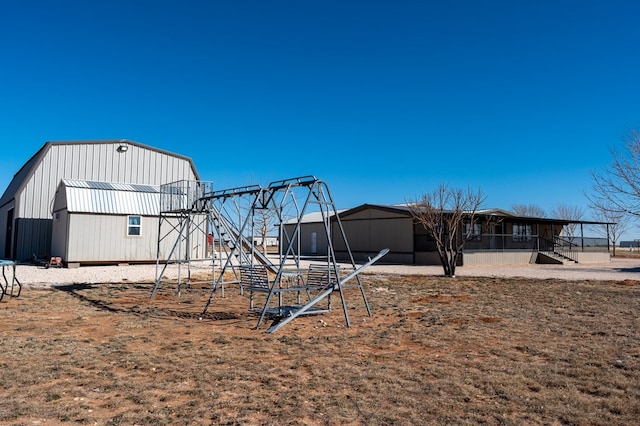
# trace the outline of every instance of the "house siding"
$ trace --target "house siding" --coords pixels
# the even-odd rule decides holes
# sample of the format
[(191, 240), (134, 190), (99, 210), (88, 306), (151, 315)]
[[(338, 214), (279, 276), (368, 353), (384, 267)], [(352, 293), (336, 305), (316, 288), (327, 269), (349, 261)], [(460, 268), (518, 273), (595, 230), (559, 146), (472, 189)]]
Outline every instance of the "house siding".
[(463, 252), (462, 266), (494, 265), (514, 265), (531, 264), (536, 263), (538, 252), (523, 251), (503, 252), (502, 251), (496, 252), (489, 251), (485, 252)]
[[(413, 222), (411, 212), (404, 206), (386, 206), (365, 204), (339, 213), (340, 217), (354, 260), (363, 261), (375, 255), (382, 248), (391, 249), (381, 262), (424, 265), (439, 265), (440, 261), (435, 242), (421, 224)], [(567, 221), (555, 219), (520, 217), (504, 210), (492, 209), (479, 213), (482, 228), (480, 237), (465, 242), (462, 256), (459, 260), (459, 265), (481, 265), (524, 264), (535, 263), (538, 258), (538, 251), (543, 247), (553, 246), (555, 237), (560, 236)], [(577, 254), (578, 262), (610, 261), (610, 256), (600, 248), (586, 247)], [(347, 251), (336, 223), (332, 220), (332, 239), (337, 259), (347, 261)], [(513, 235), (514, 224), (531, 225), (530, 235)], [(319, 225), (310, 220), (302, 224), (301, 233), (304, 237), (308, 230)], [(459, 234), (463, 231), (462, 225)]]
[[(374, 206), (341, 214), (340, 218), (350, 250), (355, 261), (365, 261), (374, 256), (383, 248), (388, 248), (389, 252), (385, 257), (384, 262), (403, 263), (414, 263), (413, 220), (408, 214)], [(334, 249), (339, 260), (349, 261), (345, 243), (337, 226), (332, 226)]]
[[(389, 252), (385, 257), (385, 262), (397, 261), (401, 259), (413, 263), (413, 226), (411, 218), (403, 217), (394, 217), (384, 214), (379, 217), (374, 216), (369, 219), (354, 219), (350, 216), (341, 220), (348, 244), (355, 260), (359, 261), (368, 259), (376, 254), (383, 248), (388, 248)], [(338, 226), (332, 227), (334, 246), (337, 255), (344, 259), (347, 253), (345, 244), (339, 233)]]

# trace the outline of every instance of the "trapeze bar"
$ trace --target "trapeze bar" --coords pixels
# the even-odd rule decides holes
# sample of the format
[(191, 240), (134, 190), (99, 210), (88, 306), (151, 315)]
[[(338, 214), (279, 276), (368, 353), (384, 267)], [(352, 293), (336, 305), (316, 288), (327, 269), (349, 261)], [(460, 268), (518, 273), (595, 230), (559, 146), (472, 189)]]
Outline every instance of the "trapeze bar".
[(272, 182), (268, 185), (269, 189), (279, 189), (284, 188), (290, 186), (307, 186), (312, 185), (318, 181), (316, 177), (312, 175), (307, 175), (309, 176), (305, 176), (299, 177), (286, 179)]

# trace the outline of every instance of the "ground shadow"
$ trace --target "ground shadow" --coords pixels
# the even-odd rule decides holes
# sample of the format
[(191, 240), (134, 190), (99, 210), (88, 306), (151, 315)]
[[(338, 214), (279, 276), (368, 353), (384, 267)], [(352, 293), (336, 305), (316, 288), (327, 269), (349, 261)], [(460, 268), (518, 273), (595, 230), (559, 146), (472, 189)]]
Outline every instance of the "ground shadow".
[(626, 273), (633, 273), (640, 272), (640, 266), (636, 267), (624, 268), (614, 268), (617, 272)]
[[(126, 304), (118, 302), (109, 298), (109, 291), (115, 291), (138, 290), (144, 287), (133, 284), (129, 286), (108, 287), (108, 284), (93, 284), (83, 283), (81, 284), (74, 284), (56, 285), (52, 287), (56, 290), (64, 292), (84, 303), (88, 304), (100, 310), (113, 313), (122, 314), (129, 314), (140, 316), (162, 318), (174, 318), (199, 320), (203, 319), (215, 321), (238, 320), (241, 316), (233, 312), (207, 312), (203, 315), (200, 311), (196, 312), (182, 311), (155, 305), (151, 305), (143, 306), (137, 303)], [(97, 292), (106, 289), (106, 292)]]

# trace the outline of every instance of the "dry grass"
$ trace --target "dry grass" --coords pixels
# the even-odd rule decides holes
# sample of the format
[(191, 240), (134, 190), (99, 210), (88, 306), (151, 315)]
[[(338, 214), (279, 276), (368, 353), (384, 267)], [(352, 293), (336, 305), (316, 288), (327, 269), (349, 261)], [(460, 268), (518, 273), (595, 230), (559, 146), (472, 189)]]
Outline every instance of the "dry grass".
[(177, 299), (174, 288), (165, 287), (151, 300), (151, 284), (107, 284), (25, 290), (19, 299), (6, 298), (0, 304), (1, 339), (0, 348), (0, 423), (17, 425), (73, 423), (116, 425), (204, 424), (373, 425), (402, 424), (449, 424), (628, 425), (640, 418), (640, 339), (639, 335), (640, 283), (517, 279), (424, 277), (368, 274), (363, 277), (374, 316), (369, 318), (357, 293), (347, 295), (352, 327), (347, 329), (337, 297), (331, 314), (301, 317), (271, 335), (254, 329), (258, 318), (247, 310), (248, 300), (235, 289), (227, 289), (225, 299), (216, 296), (205, 319), (197, 320), (210, 290), (196, 285)]

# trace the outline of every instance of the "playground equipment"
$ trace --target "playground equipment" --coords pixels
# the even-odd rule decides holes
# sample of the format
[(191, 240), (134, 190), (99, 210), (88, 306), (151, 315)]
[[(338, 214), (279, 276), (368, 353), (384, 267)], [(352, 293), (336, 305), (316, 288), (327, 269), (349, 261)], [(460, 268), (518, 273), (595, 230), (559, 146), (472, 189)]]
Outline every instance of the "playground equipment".
[[(191, 284), (191, 264), (198, 259), (192, 257), (194, 241), (200, 241), (204, 232), (211, 247), (208, 259), (212, 267), (211, 291), (200, 318), (205, 315), (218, 290), (224, 295), (225, 286), (238, 285), (242, 293), (249, 291), (249, 308), (259, 314), (257, 329), (268, 316), (276, 321), (266, 332), (273, 332), (300, 315), (325, 312), (331, 309), (331, 296), (334, 291), (339, 292), (346, 323), (350, 327), (345, 290), (358, 289), (370, 317), (371, 313), (359, 273), (385, 255), (389, 249), (384, 249), (366, 263), (358, 267), (354, 261), (342, 224), (326, 183), (311, 175), (272, 182), (265, 187), (254, 185), (214, 191), (212, 185), (183, 181), (161, 186), (161, 210), (156, 277), (152, 297), (162, 283), (167, 264), (178, 263), (178, 295), (182, 285), (181, 266), (187, 266), (187, 284)], [(323, 237), (327, 243), (327, 251), (304, 267), (301, 255), (302, 220), (309, 214), (317, 215)], [(278, 252), (271, 254), (259, 250), (256, 241), (261, 242), (272, 227), (278, 231)], [(160, 240), (172, 235), (177, 240), (160, 269)], [(342, 265), (336, 258), (334, 243), (338, 239), (346, 249)], [(261, 296), (262, 306), (256, 306), (256, 298)]]

